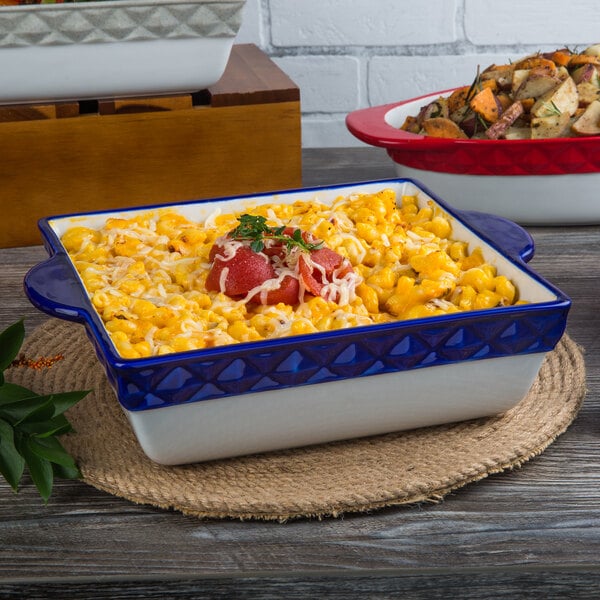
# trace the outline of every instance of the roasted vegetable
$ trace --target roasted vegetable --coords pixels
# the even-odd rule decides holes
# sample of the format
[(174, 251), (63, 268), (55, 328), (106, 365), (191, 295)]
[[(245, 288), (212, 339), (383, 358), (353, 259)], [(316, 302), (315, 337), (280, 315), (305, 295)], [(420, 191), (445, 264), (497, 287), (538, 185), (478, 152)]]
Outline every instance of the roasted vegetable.
[(486, 87), (475, 95), (469, 102), (469, 107), (486, 121), (490, 123), (496, 122), (499, 118), (502, 107), (496, 96), (490, 87)]
[(534, 139), (554, 137), (600, 135), (600, 44), (594, 44), (579, 53), (563, 47), (552, 52), (528, 56), (511, 64), (491, 65), (478, 74), (471, 85), (457, 88), (447, 97), (440, 97), (421, 108), (418, 115), (407, 117), (400, 129), (415, 133), (441, 138)]
[(434, 137), (445, 138), (467, 138), (467, 136), (456, 123), (447, 118), (439, 117), (435, 118), (431, 118), (424, 121), (423, 126), (423, 132), (427, 135)]
[(600, 135), (600, 101), (596, 100), (587, 106), (586, 110), (583, 113), (575, 122), (572, 126), (572, 130), (579, 135), (583, 136)]

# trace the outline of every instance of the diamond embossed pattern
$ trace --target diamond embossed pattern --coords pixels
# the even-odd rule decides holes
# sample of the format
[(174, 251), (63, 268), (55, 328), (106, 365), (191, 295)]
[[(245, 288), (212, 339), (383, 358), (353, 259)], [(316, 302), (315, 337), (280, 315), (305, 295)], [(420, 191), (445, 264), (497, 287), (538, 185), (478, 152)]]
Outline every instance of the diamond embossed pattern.
[(200, 37), (234, 37), (239, 29), (244, 0), (201, 0), (187, 1), (183, 0), (152, 2), (130, 2), (126, 0), (86, 4), (36, 5), (12, 7), (0, 7), (0, 47), (45, 46), (167, 39), (180, 39)]
[[(376, 326), (359, 333), (355, 331), (310, 344), (305, 337), (265, 345), (252, 355), (233, 347), (223, 350), (217, 358), (204, 360), (196, 353), (188, 353), (178, 360), (152, 368), (134, 369), (131, 365), (113, 370), (111, 379), (118, 387), (117, 394), (123, 406), (129, 410), (139, 410), (248, 393), (280, 389), (300, 385), (307, 385), (473, 360), (548, 351), (552, 350), (564, 332), (566, 319), (566, 310), (529, 307), (520, 311), (508, 311), (505, 317), (489, 315), (450, 318), (444, 323), (424, 328), (422, 320), (382, 329)], [(105, 365), (109, 372), (113, 368)]]
[(504, 140), (489, 142), (473, 142), (448, 144), (438, 147), (434, 145), (428, 146), (424, 140), (412, 144), (406, 142), (396, 147), (390, 143), (387, 149), (390, 156), (395, 162), (409, 167), (437, 172), (473, 175), (552, 175), (600, 172), (600, 136), (591, 138), (561, 138), (556, 140), (516, 141)]

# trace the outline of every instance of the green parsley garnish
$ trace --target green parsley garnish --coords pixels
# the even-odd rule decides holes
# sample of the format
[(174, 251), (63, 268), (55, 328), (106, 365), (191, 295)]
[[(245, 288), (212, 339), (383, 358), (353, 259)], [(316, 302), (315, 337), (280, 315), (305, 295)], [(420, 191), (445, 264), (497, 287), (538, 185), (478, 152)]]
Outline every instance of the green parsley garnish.
[(245, 241), (250, 241), (250, 247), (255, 252), (261, 252), (265, 246), (265, 240), (272, 240), (283, 243), (289, 252), (295, 246), (296, 246), (307, 252), (320, 248), (323, 243), (321, 242), (313, 244), (306, 242), (302, 236), (302, 231), (299, 229), (294, 229), (291, 235), (285, 234), (286, 226), (272, 227), (268, 225), (266, 217), (243, 214), (238, 219), (239, 225), (229, 233), (229, 236), (236, 240)]

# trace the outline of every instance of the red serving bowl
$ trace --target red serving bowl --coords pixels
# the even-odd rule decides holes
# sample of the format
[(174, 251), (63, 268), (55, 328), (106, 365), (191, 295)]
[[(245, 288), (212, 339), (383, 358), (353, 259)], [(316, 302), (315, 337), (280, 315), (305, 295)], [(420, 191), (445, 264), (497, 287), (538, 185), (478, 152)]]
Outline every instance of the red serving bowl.
[(386, 149), (394, 162), (398, 176), (416, 178), (436, 192), (443, 194), (446, 200), (460, 209), (483, 210), (526, 224), (563, 224), (600, 223), (600, 203), (596, 194), (600, 180), (600, 136), (508, 140), (456, 139), (436, 138), (408, 132), (400, 129), (407, 116), (418, 114), (420, 108), (441, 96), (447, 96), (454, 90), (450, 89), (407, 100), (354, 111), (346, 116), (346, 125), (351, 133), (365, 143)]

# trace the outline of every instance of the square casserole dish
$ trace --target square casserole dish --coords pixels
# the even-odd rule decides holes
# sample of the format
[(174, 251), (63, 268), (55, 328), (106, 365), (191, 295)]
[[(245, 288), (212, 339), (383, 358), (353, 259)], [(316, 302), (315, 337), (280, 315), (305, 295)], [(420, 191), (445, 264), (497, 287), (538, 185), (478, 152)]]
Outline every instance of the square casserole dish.
[(199, 91), (216, 83), (224, 72), (233, 44), (241, 23), (245, 0), (109, 0), (100, 1), (0, 6), (0, 56), (4, 67), (0, 72), (0, 104), (12, 104), (159, 95)]
[(335, 330), (135, 359), (123, 359), (118, 355), (60, 239), (73, 223), (99, 229), (109, 217), (129, 217), (162, 207), (155, 207), (44, 218), (39, 223), (49, 258), (27, 272), (23, 285), (32, 304), (53, 316), (83, 324), (110, 383), (146, 455), (161, 464), (181, 464), (384, 433), (500, 414), (518, 403), (528, 392), (546, 355), (563, 336), (571, 300), (526, 265), (534, 252), (532, 237), (519, 226), (503, 218), (482, 213), (457, 211), (413, 180), (395, 179), (363, 183), (285, 191), (269, 194), (181, 203), (169, 206), (191, 219), (204, 220), (217, 208), (226, 213), (269, 202), (284, 204), (300, 200), (316, 200), (329, 204), (342, 195), (393, 189), (397, 197), (416, 194), (420, 206), (431, 200), (452, 221), (452, 238), (481, 249), (485, 259), (515, 283), (525, 304)]

